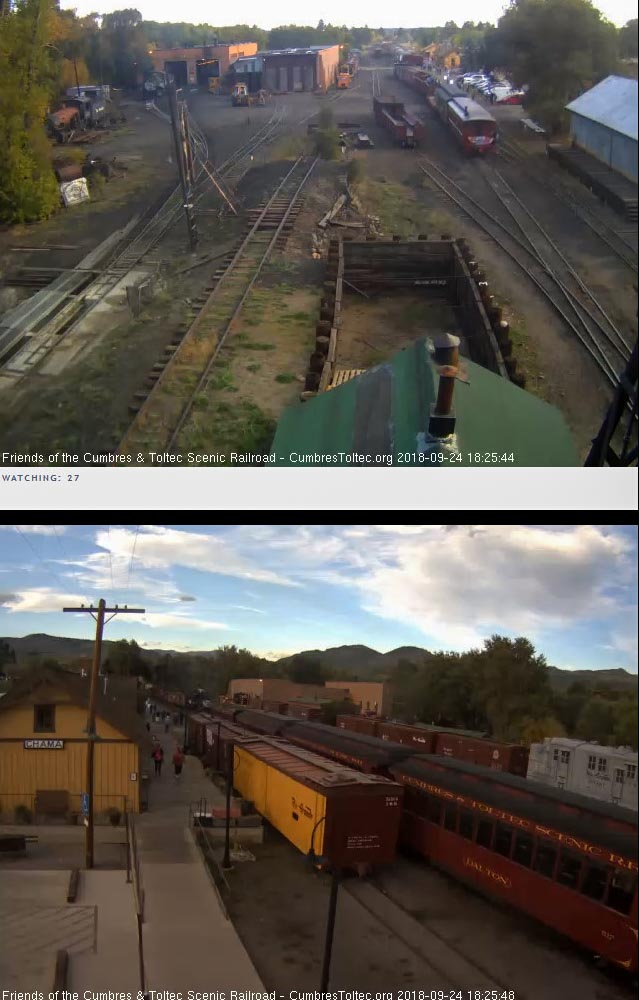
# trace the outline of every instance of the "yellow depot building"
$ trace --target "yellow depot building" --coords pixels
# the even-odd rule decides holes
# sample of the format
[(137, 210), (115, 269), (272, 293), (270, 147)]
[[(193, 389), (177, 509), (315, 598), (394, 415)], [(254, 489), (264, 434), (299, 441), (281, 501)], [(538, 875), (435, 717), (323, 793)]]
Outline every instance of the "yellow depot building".
[[(0, 701), (0, 815), (4, 821), (14, 821), (16, 808), (28, 809), (36, 822), (39, 817), (56, 815), (71, 818), (81, 813), (86, 781), (87, 742), (86, 735), (89, 688), (89, 678), (59, 668), (37, 668), (16, 682)], [(144, 722), (136, 711), (136, 681), (100, 676), (95, 720), (97, 736), (94, 759), (94, 808), (96, 820), (106, 817), (109, 810), (140, 812), (144, 798), (143, 788), (150, 764), (151, 742)]]

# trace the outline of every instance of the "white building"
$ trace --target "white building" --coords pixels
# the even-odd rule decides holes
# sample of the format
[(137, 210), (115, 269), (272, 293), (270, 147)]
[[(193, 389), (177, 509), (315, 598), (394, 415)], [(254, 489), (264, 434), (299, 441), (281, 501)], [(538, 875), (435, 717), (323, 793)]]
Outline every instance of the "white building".
[(527, 778), (638, 811), (637, 774), (638, 754), (628, 747), (607, 747), (597, 743), (558, 737), (554, 737), (531, 745)]

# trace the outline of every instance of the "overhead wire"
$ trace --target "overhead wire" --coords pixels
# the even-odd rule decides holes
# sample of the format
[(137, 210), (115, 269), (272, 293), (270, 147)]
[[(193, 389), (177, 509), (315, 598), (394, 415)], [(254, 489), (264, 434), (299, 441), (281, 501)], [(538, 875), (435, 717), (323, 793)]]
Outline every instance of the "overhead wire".
[(133, 543), (129, 565), (126, 588), (125, 589), (128, 595), (130, 594), (129, 587), (131, 577), (131, 573), (133, 564), (139, 531), (140, 525), (137, 525)]
[(15, 530), (32, 551), (48, 573), (54, 577), (63, 592), (65, 587), (61, 579), (56, 572), (51, 566), (47, 566), (41, 554), (37, 550), (27, 535), (24, 534), (17, 525), (14, 525)]

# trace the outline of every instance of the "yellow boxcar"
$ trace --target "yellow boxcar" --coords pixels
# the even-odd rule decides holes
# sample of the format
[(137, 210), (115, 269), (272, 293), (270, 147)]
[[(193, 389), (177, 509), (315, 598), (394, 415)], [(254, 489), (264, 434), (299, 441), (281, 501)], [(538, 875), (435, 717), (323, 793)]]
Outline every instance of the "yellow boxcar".
[(377, 776), (361, 773), (280, 740), (266, 737), (247, 737), (236, 742), (234, 748), (234, 785), (244, 798), (254, 803), (255, 809), (304, 854), (311, 852), (342, 868), (364, 863), (377, 864), (392, 861), (395, 855), (401, 812), (402, 789), (398, 784)]

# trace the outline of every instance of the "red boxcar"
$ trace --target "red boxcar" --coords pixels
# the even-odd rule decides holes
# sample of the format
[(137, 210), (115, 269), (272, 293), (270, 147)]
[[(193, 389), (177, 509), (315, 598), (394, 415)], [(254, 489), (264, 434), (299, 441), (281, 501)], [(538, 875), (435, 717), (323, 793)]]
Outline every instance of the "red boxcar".
[(589, 950), (633, 972), (637, 972), (637, 815), (629, 811), (557, 789), (533, 784), (524, 779), (440, 756), (411, 757), (390, 767), (391, 774), (406, 788), (400, 840), (432, 863), (479, 890), (529, 914)]
[(406, 114), (403, 103), (383, 98), (374, 98), (374, 114), (376, 123), (390, 133), (394, 141), (405, 148), (414, 148), (423, 137), (423, 127), (421, 122), (413, 116)]
[(336, 717), (336, 727), (350, 731), (362, 733), (366, 735), (377, 736), (376, 728), (378, 723), (378, 719), (356, 715), (341, 715)]
[(425, 753), (434, 753), (437, 735), (435, 731), (411, 726), (388, 722), (378, 722), (376, 735), (383, 740), (391, 741), (412, 747), (415, 751), (419, 750)]
[(529, 752), (528, 748), (520, 745), (503, 743), (487, 739), (479, 739), (447, 733), (437, 733), (433, 752), (441, 756), (451, 757), (484, 766), (499, 771), (505, 771), (525, 778), (527, 774)]

